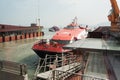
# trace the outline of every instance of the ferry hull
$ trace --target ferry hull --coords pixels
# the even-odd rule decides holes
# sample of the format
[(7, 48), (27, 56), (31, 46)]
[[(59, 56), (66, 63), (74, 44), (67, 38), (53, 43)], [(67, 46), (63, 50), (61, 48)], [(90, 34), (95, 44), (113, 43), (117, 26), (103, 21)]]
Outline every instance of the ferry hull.
[(55, 54), (60, 55), (63, 53), (52, 52), (40, 50), (37, 50), (33, 49), (36, 54), (41, 58), (45, 58), (47, 54), (48, 55), (57, 55)]

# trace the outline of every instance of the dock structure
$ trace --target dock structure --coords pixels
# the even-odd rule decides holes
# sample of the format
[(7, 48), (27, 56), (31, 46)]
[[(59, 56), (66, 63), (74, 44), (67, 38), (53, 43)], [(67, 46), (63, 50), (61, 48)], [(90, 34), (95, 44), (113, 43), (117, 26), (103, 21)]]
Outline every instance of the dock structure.
[(43, 26), (38, 26), (35, 24), (31, 24), (31, 26), (20, 26), (12, 25), (0, 24), (0, 44), (2, 42), (6, 42), (13, 41), (17, 40), (30, 38), (42, 36), (44, 33), (41, 31), (38, 30), (43, 28), (41, 27)]
[[(81, 64), (79, 64), (76, 62), (74, 62), (67, 64), (64, 65), (63, 63), (64, 61), (63, 57), (61, 58), (62, 62), (62, 66), (58, 67), (55, 66), (54, 68), (48, 71), (39, 73), (35, 76), (39, 79), (48, 80), (115, 80), (119, 79), (119, 75), (120, 71), (115, 70), (120, 66), (115, 66), (112, 64), (118, 64), (119, 59), (116, 59), (112, 57), (114, 56), (109, 56), (113, 53), (115, 58), (116, 56), (119, 57), (120, 47), (120, 46), (117, 42), (110, 39), (107, 39), (108, 36), (105, 35), (100, 33), (98, 38), (93, 38), (97, 36), (92, 34), (91, 32), (91, 37), (86, 39), (76, 41), (76, 42), (66, 45), (62, 48), (67, 49), (73, 49), (71, 50), (75, 51), (77, 50), (82, 51), (82, 62), (77, 61)], [(87, 52), (88, 56), (86, 63), (85, 64), (84, 57), (85, 52)], [(102, 30), (102, 28), (100, 28), (96, 31), (98, 31)], [(113, 61), (111, 61), (115, 59), (116, 63), (113, 62)], [(70, 60), (70, 59), (68, 60), (73, 61), (75, 60)], [(76, 66), (72, 66), (73, 65), (77, 65)], [(72, 67), (70, 68), (69, 68), (70, 66)], [(76, 57), (75, 59), (77, 60)], [(115, 45), (112, 45), (113, 44)]]
[[(54, 76), (52, 75), (54, 75), (53, 71), (55, 70), (62, 71), (67, 72), (65, 71), (71, 72), (75, 72), (79, 71), (82, 67), (82, 64), (80, 63), (74, 63), (67, 65), (57, 68), (53, 70), (47, 71), (43, 73), (39, 73), (37, 76), (37, 78), (43, 78), (41, 79), (51, 80)], [(71, 75), (69, 74), (70, 75), (66, 74), (61, 74), (63, 75), (59, 76), (59, 78), (64, 78), (62, 77), (66, 78)], [(57, 76), (57, 78), (58, 78), (58, 77)]]
[[(108, 78), (106, 66), (104, 61), (104, 57), (102, 53), (98, 52), (90, 52), (89, 55), (87, 63), (86, 68), (84, 72), (84, 75), (93, 76), (101, 79), (110, 80)], [(87, 80), (89, 78), (86, 77), (83, 79)]]
[[(48, 58), (50, 62), (50, 59), (47, 57), (45, 58), (41, 65), (39, 63), (39, 67), (36, 69), (35, 78), (33, 79), (38, 80), (42, 80), (40, 79), (47, 80), (109, 80), (107, 75), (107, 71), (105, 65), (103, 55), (96, 52), (89, 52), (88, 55), (89, 53), (87, 60), (85, 64), (85, 60), (78, 61), (76, 58), (76, 56), (73, 57), (75, 58), (66, 58), (68, 59), (68, 63), (66, 64), (63, 63), (64, 61), (65, 60), (61, 57), (60, 61), (62, 63), (58, 64), (57, 62), (60, 62), (58, 61), (56, 61), (58, 57), (59, 59), (60, 57), (56, 56), (55, 62), (54, 60), (53, 63), (49, 62), (48, 63), (46, 62)], [(59, 67), (56, 65), (56, 64), (60, 65), (59, 66)], [(52, 66), (51, 70), (50, 67), (50, 66)], [(84, 57), (85, 59), (85, 56)], [(48, 64), (49, 63), (51, 64)]]
[[(72, 72), (60, 70), (54, 70), (53, 73), (53, 79), (48, 79), (51, 80), (109, 80), (109, 78), (107, 72), (106, 66), (104, 60), (104, 56), (101, 52), (101, 54), (98, 52), (89, 52), (89, 54), (86, 65), (84, 71), (85, 72), (81, 72), (80, 70), (76, 72)], [(64, 74), (68, 75), (70, 76), (64, 76), (66, 75), (62, 76)]]
[[(73, 58), (69, 57), (68, 56), (69, 56), (71, 55), (67, 55), (67, 57), (67, 60), (63, 58), (62, 54), (60, 57), (60, 55), (58, 56), (59, 55), (53, 56), (55, 57), (54, 60), (51, 61), (50, 58), (52, 58), (52, 59), (54, 58), (49, 56), (51, 55), (46, 55), (46, 57), (42, 63), (40, 64), (38, 64), (38, 68), (36, 70), (35, 74), (35, 78), (33, 79), (37, 79), (40, 80), (38, 79), (53, 80), (55, 77), (54, 78), (55, 74), (54, 72), (56, 71), (71, 72), (69, 73), (74, 72), (75, 73), (81, 70), (82, 70), (84, 65), (83, 66), (83, 61), (77, 61), (76, 56), (73, 56)], [(60, 74), (62, 75), (58, 77), (60, 78), (67, 78), (67, 77), (72, 75), (70, 74), (64, 73), (66, 74)], [(41, 71), (43, 72), (40, 72)]]
[(2, 60), (1, 62), (0, 60), (0, 80), (28, 80), (28, 78), (26, 66), (25, 64), (20, 64), (15, 62), (7, 61)]
[[(88, 67), (87, 71), (88, 70), (86, 73), (86, 75), (90, 75), (91, 74), (95, 76), (105, 77), (107, 76), (103, 75), (106, 73), (109, 80), (115, 80), (119, 79), (119, 78), (118, 74), (120, 73), (119, 69), (116, 68), (117, 67), (118, 67), (119, 62), (118, 64), (119, 59), (115, 58), (114, 58), (114, 54), (116, 58), (116, 54), (118, 58), (120, 54), (119, 55), (120, 50), (120, 46), (118, 41), (114, 41), (110, 39), (102, 38), (103, 39), (99, 38), (101, 39), (95, 38), (88, 38), (86, 39), (77, 41), (74, 43), (69, 44), (64, 46), (63, 48), (66, 49), (71, 49), (75, 50), (77, 49), (90, 52), (95, 52), (97, 53), (93, 55), (95, 55), (93, 58), (91, 54), (91, 59), (89, 58), (87, 59), (91, 61), (87, 62), (89, 63)], [(112, 62), (113, 58), (117, 63), (117, 65), (113, 65), (113, 60)], [(101, 57), (101, 59), (96, 55), (101, 55), (101, 54), (105, 57)], [(100, 76), (99, 71), (101, 71), (105, 73)], [(103, 64), (104, 66), (105, 64), (106, 70), (104, 71), (105, 68), (102, 67), (104, 67)], [(104, 62), (102, 61), (100, 60), (104, 60)], [(113, 56), (109, 56), (112, 55), (113, 55)], [(117, 71), (115, 70), (117, 69)], [(89, 66), (90, 65), (92, 66)]]

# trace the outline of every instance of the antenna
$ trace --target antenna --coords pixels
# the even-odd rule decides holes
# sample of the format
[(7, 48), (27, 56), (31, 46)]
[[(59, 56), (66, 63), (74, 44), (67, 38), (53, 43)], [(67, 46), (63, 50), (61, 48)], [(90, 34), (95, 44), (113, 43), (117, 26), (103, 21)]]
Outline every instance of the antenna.
[(40, 31), (40, 21), (39, 10), (39, 0), (37, 0), (37, 24), (39, 28), (39, 33)]
[(38, 23), (39, 31), (40, 33), (40, 18), (38, 18)]

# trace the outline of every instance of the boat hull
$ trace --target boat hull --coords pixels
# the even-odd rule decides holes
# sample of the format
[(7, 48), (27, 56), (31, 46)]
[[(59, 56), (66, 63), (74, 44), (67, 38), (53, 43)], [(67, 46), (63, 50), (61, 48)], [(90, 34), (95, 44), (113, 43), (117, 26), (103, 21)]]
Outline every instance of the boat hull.
[(45, 58), (47, 54), (48, 55), (52, 55), (50, 56), (55, 55), (57, 54), (58, 56), (63, 54), (62, 53), (52, 52), (40, 50), (37, 50), (33, 49), (36, 54), (41, 58)]

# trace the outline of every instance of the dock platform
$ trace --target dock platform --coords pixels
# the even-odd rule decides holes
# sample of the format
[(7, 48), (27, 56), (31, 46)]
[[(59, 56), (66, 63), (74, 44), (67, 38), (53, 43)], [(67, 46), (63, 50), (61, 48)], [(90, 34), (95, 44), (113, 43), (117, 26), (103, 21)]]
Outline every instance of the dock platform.
[[(82, 68), (82, 64), (78, 62), (74, 63), (67, 65), (54, 69), (55, 70), (66, 71), (70, 72), (74, 72), (78, 71)], [(47, 79), (45, 80), (52, 78), (53, 76), (52, 77), (53, 72), (52, 74), (53, 70), (49, 70), (51, 71), (45, 71), (47, 72), (37, 74), (37, 78), (43, 79)], [(65, 75), (66, 74), (62, 75), (65, 76)]]
[[(104, 62), (104, 58), (103, 55), (97, 52), (91, 52), (89, 55), (88, 60), (87, 64), (88, 63), (86, 66), (86, 69), (84, 73), (86, 73), (83, 75), (94, 76), (98, 78), (108, 80), (108, 78), (106, 66)], [(86, 80), (86, 78), (84, 79)]]

